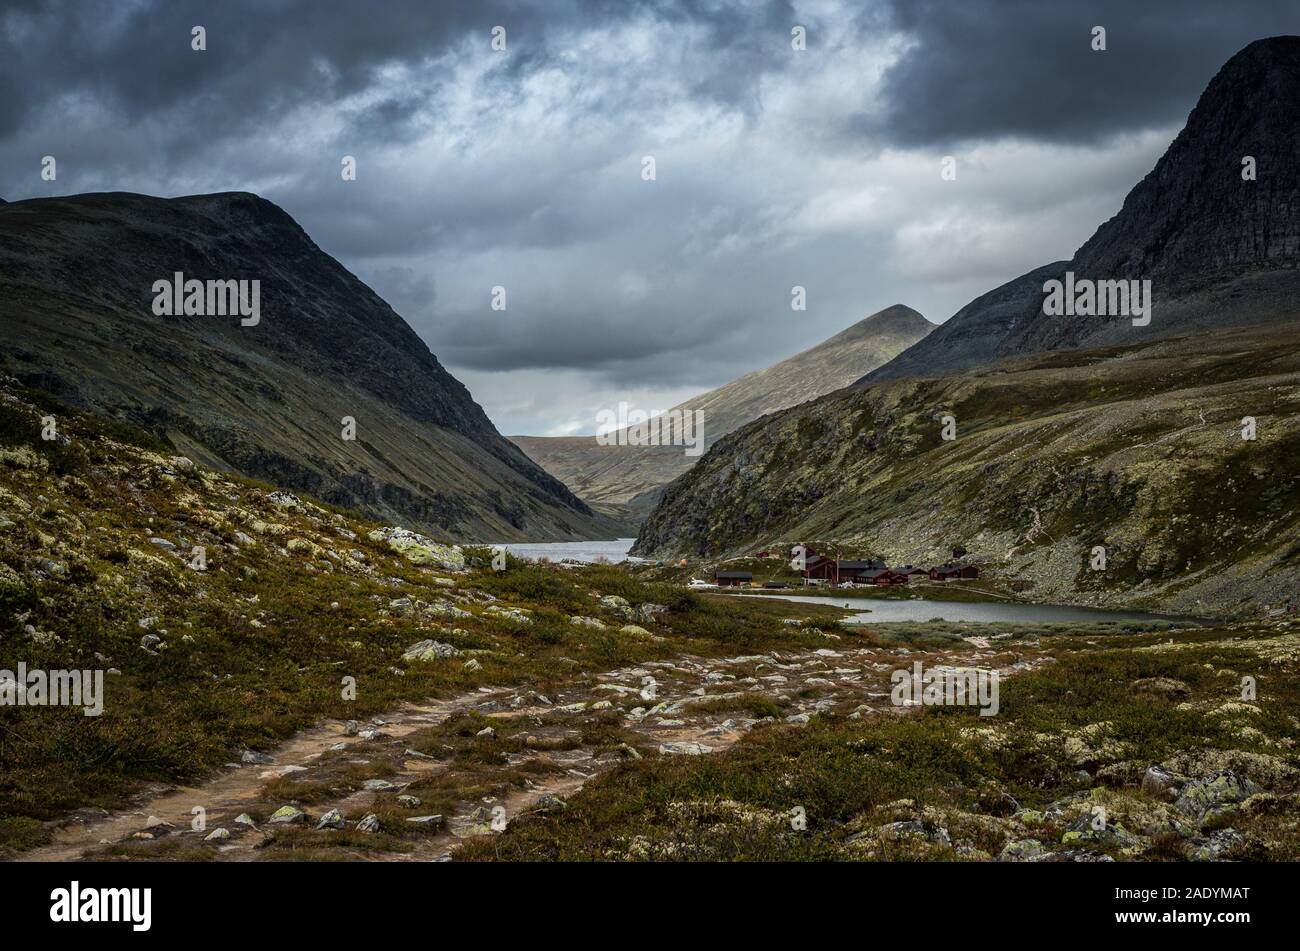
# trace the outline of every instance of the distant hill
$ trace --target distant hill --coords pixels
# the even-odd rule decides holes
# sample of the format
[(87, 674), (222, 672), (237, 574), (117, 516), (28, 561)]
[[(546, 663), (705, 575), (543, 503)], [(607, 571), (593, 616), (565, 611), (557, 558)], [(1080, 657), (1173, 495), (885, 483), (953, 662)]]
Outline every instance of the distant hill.
[[(903, 305), (894, 305), (870, 316), (817, 345), (769, 367), (751, 373), (672, 408), (703, 412), (706, 446), (758, 417), (810, 400), (852, 383), (868, 370), (889, 360), (935, 328), (916, 311)], [(659, 489), (688, 469), (699, 457), (687, 457), (681, 448), (597, 444), (595, 437), (553, 437), (511, 436), (512, 440), (539, 464), (589, 502), (644, 515), (657, 499)]]
[[(305, 491), (370, 516), (462, 540), (493, 540), (615, 537), (617, 529), (501, 436), (462, 384), (447, 372), (412, 329), (375, 293), (317, 246), (284, 210), (250, 193), (230, 193), (172, 199), (112, 193), (5, 203), (0, 210), (0, 368), (77, 406), (124, 419), (167, 439), (178, 452), (210, 465)], [(153, 284), (177, 272), (198, 280), (260, 280), (260, 323), (243, 327), (238, 317), (155, 316)], [(343, 439), (344, 416), (355, 419), (356, 439)]]
[[(1294, 320), (1300, 313), (1300, 174), (1295, 157), (1295, 139), (1300, 127), (1300, 35), (1257, 40), (1232, 57), (1207, 86), (1183, 129), (1151, 172), (1128, 195), (1120, 212), (1101, 226), (1070, 260), (1043, 266), (972, 301), (926, 339), (863, 378), (863, 383), (956, 371), (1006, 357), (1070, 348), (1135, 343), (1219, 327)], [(1086, 279), (1150, 279), (1154, 301), (1151, 325), (1136, 328), (1129, 319), (1045, 316), (1042, 311), (1044, 282), (1069, 272)], [(1253, 158), (1256, 180), (1243, 180), (1243, 158)]]

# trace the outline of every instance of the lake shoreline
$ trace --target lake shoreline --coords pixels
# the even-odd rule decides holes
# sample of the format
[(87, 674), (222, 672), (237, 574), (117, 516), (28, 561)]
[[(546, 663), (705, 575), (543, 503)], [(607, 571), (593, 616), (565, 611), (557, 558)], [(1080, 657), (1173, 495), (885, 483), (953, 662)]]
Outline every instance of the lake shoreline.
[(838, 598), (827, 595), (800, 595), (760, 592), (745, 594), (720, 592), (731, 597), (757, 597), (820, 605), (844, 605), (843, 609), (860, 612), (842, 620), (845, 625), (925, 622), (937, 619), (952, 623), (1092, 623), (1104, 621), (1131, 622), (1158, 622), (1199, 627), (1216, 623), (1214, 619), (1162, 614), (1137, 610), (1115, 610), (1057, 603), (978, 601), (953, 601), (924, 598), (878, 598), (847, 596)]

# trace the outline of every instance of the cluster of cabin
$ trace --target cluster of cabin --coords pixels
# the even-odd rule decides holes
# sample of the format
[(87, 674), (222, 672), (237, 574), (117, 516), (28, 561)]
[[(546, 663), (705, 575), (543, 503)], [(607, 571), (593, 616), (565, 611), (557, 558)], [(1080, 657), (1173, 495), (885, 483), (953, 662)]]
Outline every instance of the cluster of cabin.
[[(965, 548), (957, 548), (953, 550), (953, 560), (929, 569), (908, 564), (892, 568), (879, 558), (865, 560), (832, 558), (813, 552), (810, 548), (806, 551), (802, 573), (805, 584), (856, 585), (892, 586), (904, 585), (918, 578), (944, 582), (979, 579), (979, 567), (964, 561)], [(752, 584), (752, 572), (719, 570), (714, 573), (714, 582), (720, 586), (742, 586)], [(769, 553), (761, 552), (760, 557)]]

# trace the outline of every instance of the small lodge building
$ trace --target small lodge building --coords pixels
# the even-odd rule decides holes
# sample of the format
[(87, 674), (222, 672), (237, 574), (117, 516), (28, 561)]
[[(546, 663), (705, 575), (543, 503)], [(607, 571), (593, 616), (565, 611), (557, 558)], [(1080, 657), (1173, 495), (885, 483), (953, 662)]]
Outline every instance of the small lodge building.
[(925, 578), (929, 577), (929, 571), (923, 568), (911, 565), (905, 565), (893, 570), (905, 576), (908, 581), (916, 577)]
[(931, 569), (929, 573), (930, 579), (935, 581), (966, 580), (979, 579), (979, 569), (973, 565), (960, 565), (949, 563)]
[(749, 584), (752, 580), (752, 573), (741, 571), (715, 571), (714, 576), (714, 583), (720, 586), (741, 586)]
[(881, 568), (860, 572), (855, 579), (860, 582), (872, 584), (879, 586), (888, 586), (906, 584), (908, 579), (906, 575), (900, 572), (886, 568)]
[(835, 584), (847, 581), (855, 581), (862, 572), (886, 570), (887, 566), (880, 560), (869, 560), (831, 559), (818, 555), (806, 559), (803, 574), (805, 578), (825, 580)]

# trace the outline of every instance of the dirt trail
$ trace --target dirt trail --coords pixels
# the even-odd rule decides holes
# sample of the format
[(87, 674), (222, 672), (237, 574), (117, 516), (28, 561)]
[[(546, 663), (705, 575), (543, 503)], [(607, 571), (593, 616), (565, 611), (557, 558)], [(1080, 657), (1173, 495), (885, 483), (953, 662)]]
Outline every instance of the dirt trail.
[[(219, 860), (256, 860), (278, 827), (262, 823), (255, 828), (233, 822), (240, 813), (266, 814), (265, 784), (282, 775), (296, 781), (337, 775), (330, 771), (384, 763), (384, 789), (354, 789), (332, 800), (304, 806), (312, 825), (331, 808), (344, 814), (349, 832), (378, 802), (420, 791), (420, 781), (431, 777), (459, 792), (458, 781), (465, 787), (456, 812), (434, 823), (403, 852), (345, 846), (349, 858), (420, 862), (448, 859), (461, 839), (496, 832), (521, 814), (574, 793), (593, 778), (625, 761), (630, 752), (582, 742), (587, 730), (615, 721), (633, 737), (641, 755), (704, 755), (727, 748), (776, 710), (778, 720), (799, 723), (831, 709), (856, 717), (904, 712), (890, 703), (890, 674), (919, 660), (928, 667), (951, 666), (996, 669), (1004, 676), (1039, 664), (1046, 658), (1021, 646), (992, 647), (975, 638), (959, 649), (843, 648), (831, 641), (825, 649), (798, 653), (776, 652), (727, 658), (679, 657), (577, 678), (553, 697), (544, 697), (528, 688), (483, 688), (449, 700), (407, 705), (361, 725), (360, 735), (348, 735), (344, 721), (330, 720), (296, 735), (271, 753), (274, 765), (232, 765), (204, 784), (148, 794), (135, 808), (101, 818), (78, 816), (57, 831), (52, 843), (19, 856), (26, 861), (78, 860), (120, 842), (138, 843), (143, 849), (180, 838), (198, 845), (207, 833), (219, 827), (230, 831), (230, 839), (210, 844)], [(413, 754), (404, 740), (470, 711), (500, 723), (516, 749), (465, 778), (435, 756)], [(503, 793), (483, 796), (485, 769), (489, 782), (497, 772)], [(206, 810), (206, 830), (193, 831), (194, 807)], [(148, 825), (151, 817), (171, 825)], [(518, 769), (527, 769), (521, 789)]]

